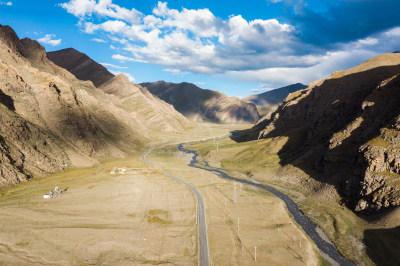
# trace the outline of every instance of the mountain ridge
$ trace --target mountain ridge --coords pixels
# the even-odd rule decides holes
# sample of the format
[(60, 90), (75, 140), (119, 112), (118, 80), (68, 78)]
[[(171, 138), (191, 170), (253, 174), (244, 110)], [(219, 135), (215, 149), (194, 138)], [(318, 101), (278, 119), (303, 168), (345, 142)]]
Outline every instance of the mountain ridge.
[(154, 95), (163, 100), (171, 104), (180, 112), (189, 119), (195, 121), (208, 121), (222, 123), (254, 123), (258, 121), (259, 115), (256, 106), (250, 103), (246, 103), (235, 97), (229, 97), (222, 93), (215, 91), (206, 89), (202, 89), (192, 83), (184, 82), (178, 84), (162, 81), (142, 83), (140, 85), (144, 87)]
[(263, 93), (250, 95), (242, 99), (243, 101), (248, 102), (254, 103), (258, 109), (260, 114), (265, 115), (272, 111), (276, 110), (278, 106), (290, 93), (307, 88), (307, 86), (303, 84), (299, 83), (295, 83), (287, 86), (267, 91)]
[[(175, 111), (175, 116), (165, 119), (156, 109), (158, 105), (154, 104), (146, 109), (146, 116), (134, 109), (136, 102), (121, 107), (121, 99), (114, 95), (106, 93), (100, 89), (96, 88), (91, 81), (82, 81), (66, 70), (58, 66), (48, 59), (44, 48), (36, 41), (25, 38), (20, 40), (10, 26), (0, 26), (0, 163), (0, 185), (20, 183), (36, 176), (42, 176), (63, 170), (69, 167), (85, 167), (97, 164), (101, 158), (118, 158), (125, 157), (131, 152), (140, 148), (154, 139), (154, 132), (160, 128), (166, 131), (183, 131), (189, 124), (185, 118)], [(140, 99), (147, 98), (138, 88)], [(162, 107), (169, 111), (174, 109), (167, 107)], [(160, 121), (161, 125), (157, 125), (156, 121)]]
[(400, 177), (400, 157), (398, 156), (400, 144), (400, 108), (398, 104), (400, 100), (400, 55), (392, 53), (378, 56), (348, 70), (335, 72), (330, 77), (312, 82), (307, 89), (291, 93), (283, 102), (276, 111), (265, 117), (251, 130), (255, 135), (249, 139), (260, 138), (269, 138), (279, 136), (287, 136), (289, 140), (279, 153), (282, 165), (294, 165), (305, 171), (318, 180), (334, 185), (346, 204), (356, 211), (361, 212), (373, 212), (400, 205), (400, 187), (396, 185)]

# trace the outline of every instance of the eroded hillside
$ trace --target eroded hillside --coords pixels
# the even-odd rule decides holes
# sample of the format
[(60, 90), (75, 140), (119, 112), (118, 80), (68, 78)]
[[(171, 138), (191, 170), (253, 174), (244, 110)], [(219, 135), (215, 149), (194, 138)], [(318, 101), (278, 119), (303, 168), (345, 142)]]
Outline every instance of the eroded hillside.
[(278, 109), (268, 117), (264, 117), (253, 129), (254, 134), (258, 134), (258, 138), (268, 138), (280, 136), (288, 136), (288, 141), (278, 153), (281, 165), (293, 165), (301, 169), (317, 180), (334, 186), (347, 204), (356, 211), (365, 211), (369, 212), (400, 205), (400, 61), (400, 55), (394, 53), (379, 56), (351, 69), (333, 73), (329, 78), (316, 81), (310, 84), (308, 88), (289, 95)]
[[(28, 179), (33, 176), (38, 176), (64, 169), (70, 166), (75, 166), (79, 167), (93, 165), (101, 158), (116, 157), (124, 157), (126, 153), (134, 151), (153, 139), (152, 128), (148, 128), (144, 122), (150, 117), (142, 117), (139, 112), (122, 107), (120, 99), (113, 95), (108, 94), (93, 86), (92, 81), (80, 81), (72, 74), (48, 60), (44, 48), (37, 42), (26, 38), (20, 40), (13, 30), (7, 26), (0, 26), (0, 142), (1, 178), (0, 183), (7, 184), (17, 183)], [(183, 129), (187, 122), (182, 116), (174, 119), (182, 119), (182, 123), (175, 121), (170, 125), (166, 122), (170, 130), (178, 131)], [(147, 108), (148, 113), (153, 109)]]

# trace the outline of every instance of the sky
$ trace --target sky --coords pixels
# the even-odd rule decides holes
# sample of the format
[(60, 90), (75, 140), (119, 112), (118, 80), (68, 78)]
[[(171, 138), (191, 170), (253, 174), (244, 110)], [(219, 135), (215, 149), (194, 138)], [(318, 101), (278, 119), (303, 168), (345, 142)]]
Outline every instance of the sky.
[(138, 0), (44, 0), (38, 1), (13, 0), (0, 2), (0, 24), (12, 26), (20, 38), (28, 37), (37, 40), (48, 52), (71, 47), (86, 54), (97, 62), (101, 63), (113, 73), (124, 73), (135, 83), (163, 80), (170, 82), (191, 82), (202, 88), (220, 91), (230, 96), (242, 97), (299, 82), (306, 84), (314, 80), (328, 76), (335, 71), (348, 69), (382, 53), (388, 53), (400, 50), (400, 0), (394, 0), (228, 0), (172, 0), (168, 1)]

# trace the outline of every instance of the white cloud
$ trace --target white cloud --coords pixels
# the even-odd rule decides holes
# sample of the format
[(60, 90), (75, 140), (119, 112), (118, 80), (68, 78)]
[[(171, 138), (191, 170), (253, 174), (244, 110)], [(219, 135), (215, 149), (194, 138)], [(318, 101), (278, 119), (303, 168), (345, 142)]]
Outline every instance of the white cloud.
[(129, 67), (124, 67), (115, 65), (108, 63), (99, 63), (102, 65), (106, 67), (108, 67), (120, 69), (126, 69)]
[(400, 35), (400, 27), (396, 27), (386, 32), (386, 35), (390, 37), (399, 37)]
[(39, 42), (47, 44), (53, 46), (57, 46), (61, 44), (61, 39), (52, 39), (56, 37), (56, 35), (52, 34), (46, 34), (45, 36), (37, 40)]
[(108, 18), (119, 19), (126, 21), (131, 24), (135, 24), (139, 23), (142, 13), (133, 8), (131, 10), (124, 8), (112, 3), (112, 0), (99, 0), (98, 2), (94, 0), (71, 0), (70, 2), (61, 4), (59, 5), (68, 11), (70, 13), (78, 17), (82, 20), (89, 18), (93, 16), (93, 14)]
[[(190, 72), (214, 75), (219, 74), (247, 81), (269, 83), (273, 88), (298, 82), (306, 83), (330, 74), (331, 72), (353, 66), (380, 53), (399, 50), (400, 36), (400, 26), (389, 31), (369, 36), (359, 40), (335, 45), (334, 49), (327, 51), (303, 42), (297, 37), (299, 32), (294, 26), (281, 22), (276, 19), (257, 19), (248, 21), (238, 14), (225, 19), (217, 17), (208, 9), (172, 9), (164, 2), (158, 2), (150, 14), (143, 14), (135, 9), (129, 10), (112, 3), (112, 0), (72, 0), (61, 5), (65, 9), (79, 18), (82, 30), (91, 34), (105, 34), (110, 41), (118, 44), (118, 48), (130, 55), (113, 54), (112, 58), (121, 62), (143, 62), (163, 66), (165, 71), (180, 75)], [(282, 2), (286, 5), (295, 4), (295, 12), (302, 13), (307, 3), (303, 0), (269, 0), (269, 2)], [(114, 45), (110, 49), (117, 49)]]
[(379, 43), (379, 40), (375, 38), (370, 37), (366, 37), (368, 38), (358, 40), (355, 44), (357, 48), (359, 48), (365, 46), (370, 46), (375, 45)]
[(163, 71), (172, 73), (173, 75), (177, 75), (182, 76), (188, 74), (187, 72), (184, 72), (178, 69), (177, 69), (165, 68), (167, 69), (163, 69)]
[(134, 81), (135, 83), (135, 78), (130, 74), (125, 72), (117, 71), (109, 70), (112, 74), (116, 75), (123, 74), (127, 77), (129, 81), (133, 83)]
[[(261, 84), (259, 88), (251, 89), (249, 90), (252, 92), (266, 92), (272, 90), (277, 88), (273, 88), (266, 85), (268, 84)], [(269, 83), (268, 85), (270, 85)]]
[[(308, 66), (318, 62), (318, 58), (310, 55), (296, 56), (295, 51), (295, 46), (301, 45), (294, 35), (294, 26), (282, 23), (275, 19), (246, 21), (242, 16), (232, 16), (225, 20), (217, 17), (208, 9), (170, 9), (165, 2), (158, 2), (151, 14), (144, 15), (137, 11), (131, 13), (129, 18), (117, 12), (124, 9), (116, 5), (109, 0), (88, 0), (82, 1), (73, 0), (60, 6), (81, 19), (81, 25), (84, 31), (91, 34), (98, 32), (106, 33), (111, 40), (123, 44), (123, 49), (132, 53), (130, 59), (122, 58), (117, 55), (112, 58), (123, 61), (131, 61), (146, 62), (164, 66), (168, 69), (208, 74), (245, 69), (259, 69), (264, 67), (281, 66)], [(103, 21), (97, 24), (93, 23), (93, 16), (99, 17)], [(114, 13), (106, 12), (106, 8), (114, 10)], [(132, 15), (136, 18), (135, 23), (132, 23)]]
[(101, 43), (105, 43), (108, 41), (98, 38), (92, 38), (91, 40), (95, 42)]
[(198, 81), (196, 82), (194, 82), (194, 84), (200, 86), (200, 85), (204, 85), (206, 83)]
[(304, 68), (296, 67), (298, 68), (269, 68), (257, 70), (243, 71), (232, 71), (228, 73), (229, 76), (239, 80), (253, 82), (263, 82), (267, 81), (275, 88), (299, 82), (305, 84), (307, 84), (322, 77), (327, 77), (332, 73), (339, 70), (344, 70), (354, 66), (376, 55), (372, 52), (367, 50), (360, 50), (354, 49), (349, 51), (330, 52), (323, 56), (319, 64)]
[(8, 1), (9, 2), (0, 1), (0, 5), (12, 6), (14, 4), (12, 2)]
[(112, 58), (113, 59), (117, 60), (121, 62), (127, 62), (125, 61), (132, 62), (138, 61), (134, 58), (132, 58), (120, 55), (121, 54), (115, 54), (117, 55), (113, 55)]

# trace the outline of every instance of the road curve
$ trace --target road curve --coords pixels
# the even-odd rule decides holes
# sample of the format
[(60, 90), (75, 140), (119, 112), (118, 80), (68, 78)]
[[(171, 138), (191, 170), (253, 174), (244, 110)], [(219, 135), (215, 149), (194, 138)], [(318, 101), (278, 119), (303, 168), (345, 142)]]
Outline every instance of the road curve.
[[(202, 169), (213, 173), (218, 176), (222, 178), (254, 186), (270, 192), (285, 202), (288, 210), (292, 215), (296, 223), (300, 225), (304, 231), (314, 242), (318, 248), (324, 255), (329, 257), (327, 260), (333, 264), (342, 265), (355, 265), (354, 263), (344, 257), (337, 249), (334, 245), (324, 240), (318, 233), (316, 229), (319, 228), (315, 224), (308, 219), (299, 208), (297, 204), (287, 195), (271, 187), (270, 187), (243, 179), (233, 177), (225, 173), (222, 168), (214, 168), (210, 167), (207, 162), (207, 167), (211, 168), (204, 168), (196, 164), (197, 162), (198, 152), (184, 148), (183, 144), (179, 144), (177, 148), (181, 151), (192, 155), (192, 159), (188, 165), (191, 167), (196, 168)], [(229, 172), (231, 171), (225, 170)]]
[(150, 162), (146, 159), (147, 155), (151, 153), (151, 151), (156, 147), (152, 147), (143, 154), (141, 158), (145, 163), (157, 169), (164, 174), (179, 182), (183, 184), (191, 190), (194, 194), (196, 198), (196, 209), (197, 207), (196, 216), (196, 221), (198, 228), (198, 266), (210, 266), (209, 259), (209, 246), (207, 229), (206, 218), (204, 203), (202, 196), (196, 188), (190, 184), (167, 172)]

